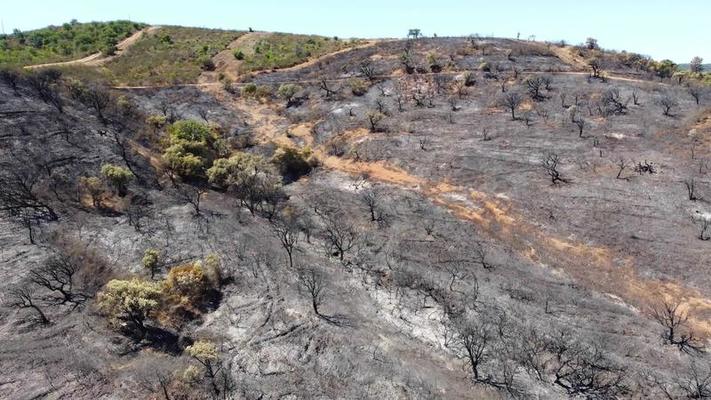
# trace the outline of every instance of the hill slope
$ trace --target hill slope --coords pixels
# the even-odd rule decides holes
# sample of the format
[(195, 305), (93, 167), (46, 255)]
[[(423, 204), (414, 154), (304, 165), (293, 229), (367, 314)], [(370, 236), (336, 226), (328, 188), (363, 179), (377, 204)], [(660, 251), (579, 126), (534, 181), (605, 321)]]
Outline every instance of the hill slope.
[[(654, 63), (616, 54), (505, 39), (447, 38), (359, 43), (346, 51), (341, 44), (289, 68), (246, 72), (223, 57), (239, 47), (264, 42), (271, 34), (254, 34), (259, 40), (242, 40), (239, 33), (161, 27), (97, 70), (123, 83), (146, 83), (137, 89), (112, 89), (43, 69), (0, 83), (2, 249), (0, 255), (2, 364), (6, 372), (0, 397), (27, 399), (45, 396), (80, 398), (402, 398), (687, 398), (696, 395), (687, 383), (709, 374), (705, 348), (710, 332), (711, 295), (705, 272), (709, 251), (708, 159), (711, 112), (705, 93), (698, 102), (676, 79), (660, 78)], [(594, 55), (603, 65), (597, 77), (585, 69)], [(205, 55), (213, 56), (214, 71), (199, 69)], [(201, 82), (192, 86), (170, 86), (171, 82)]]

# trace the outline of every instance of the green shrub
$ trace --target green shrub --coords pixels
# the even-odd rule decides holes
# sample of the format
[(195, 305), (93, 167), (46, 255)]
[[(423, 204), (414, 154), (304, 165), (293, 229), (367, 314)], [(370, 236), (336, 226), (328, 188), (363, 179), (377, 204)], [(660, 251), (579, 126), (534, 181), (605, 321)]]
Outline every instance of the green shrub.
[(369, 87), (368, 82), (362, 79), (358, 78), (354, 78), (349, 81), (349, 85), (354, 96), (362, 96), (367, 93)]
[(234, 58), (241, 61), (245, 59), (245, 55), (242, 50), (238, 49), (237, 49), (233, 52)]
[(105, 287), (99, 294), (97, 303), (100, 311), (107, 315), (111, 324), (118, 329), (129, 323), (133, 329), (137, 329), (141, 332), (145, 332), (145, 321), (155, 315), (159, 308), (162, 295), (162, 286), (157, 283), (148, 282), (135, 278), (131, 280), (123, 280), (115, 279), (108, 282)]
[(127, 193), (127, 186), (133, 177), (132, 172), (126, 168), (110, 164), (104, 164), (101, 169), (101, 173), (106, 179), (111, 187), (115, 189), (120, 197), (124, 197)]
[(241, 95), (245, 97), (252, 97), (256, 96), (257, 90), (257, 85), (253, 83), (249, 83), (242, 87), (241, 91)]
[(167, 121), (167, 117), (165, 115), (159, 114), (151, 114), (153, 115), (149, 115), (146, 119), (146, 123), (151, 126), (155, 129), (159, 129), (166, 125)]
[(144, 255), (142, 259), (142, 264), (145, 269), (149, 271), (151, 275), (151, 279), (153, 279), (158, 268), (159, 264), (159, 260), (160, 252), (156, 249), (150, 248), (145, 250)]
[(291, 102), (294, 97), (299, 91), (303, 90), (303, 88), (296, 84), (287, 83), (280, 86), (277, 91), (277, 96), (287, 101), (287, 102)]
[(166, 163), (169, 170), (181, 177), (193, 179), (203, 177), (205, 170), (211, 166), (213, 161), (224, 149), (224, 144), (218, 137), (214, 127), (194, 120), (182, 120), (176, 122), (168, 127), (169, 145), (163, 155), (163, 159)]

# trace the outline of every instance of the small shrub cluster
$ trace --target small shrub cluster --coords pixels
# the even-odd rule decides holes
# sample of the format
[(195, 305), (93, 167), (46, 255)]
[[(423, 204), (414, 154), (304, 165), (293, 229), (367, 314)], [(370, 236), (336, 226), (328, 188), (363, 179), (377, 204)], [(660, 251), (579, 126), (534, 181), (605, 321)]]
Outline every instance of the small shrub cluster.
[[(135, 277), (130, 279), (114, 279), (108, 282), (98, 296), (98, 308), (107, 318), (111, 327), (133, 334), (137, 333), (143, 335), (148, 330), (147, 321), (153, 321), (166, 326), (179, 326), (187, 320), (194, 319), (200, 315), (219, 289), (221, 277), (219, 269), (219, 257), (212, 255), (204, 260), (172, 267), (164, 280), (155, 282)], [(155, 259), (153, 252), (147, 251), (143, 259), (151, 265)]]
[(194, 179), (203, 177), (205, 173), (217, 156), (224, 152), (223, 144), (216, 131), (215, 127), (193, 120), (179, 120), (168, 127), (168, 145), (163, 154), (163, 159), (169, 171), (184, 179)]

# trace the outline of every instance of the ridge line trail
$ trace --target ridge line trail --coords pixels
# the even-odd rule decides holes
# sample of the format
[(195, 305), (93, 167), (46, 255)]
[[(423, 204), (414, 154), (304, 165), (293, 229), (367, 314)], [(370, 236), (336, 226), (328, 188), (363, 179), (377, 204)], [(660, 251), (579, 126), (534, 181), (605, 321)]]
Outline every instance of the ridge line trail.
[[(305, 146), (309, 146), (325, 168), (354, 176), (364, 176), (368, 179), (419, 193), (437, 205), (446, 208), (459, 219), (471, 222), (493, 239), (504, 244), (518, 254), (534, 263), (555, 273), (563, 273), (585, 287), (626, 303), (636, 308), (637, 312), (644, 315), (661, 300), (679, 299), (689, 312), (689, 321), (702, 336), (711, 337), (711, 322), (703, 316), (711, 312), (711, 300), (703, 296), (699, 291), (673, 279), (659, 279), (640, 276), (635, 267), (635, 259), (618, 250), (570, 239), (546, 229), (525, 217), (511, 200), (446, 181), (433, 181), (410, 173), (383, 160), (371, 162), (340, 158), (328, 155), (326, 150), (329, 143), (315, 144), (312, 132), (315, 122), (291, 124), (275, 110), (273, 105), (233, 98), (226, 96), (228, 104), (245, 115), (249, 124), (254, 130), (255, 139), (263, 143), (271, 141), (281, 146), (302, 147), (293, 139), (300, 138)], [(343, 132), (336, 137), (352, 142), (366, 139), (370, 134), (366, 128)]]
[[(233, 51), (238, 48), (242, 48), (249, 49), (253, 42), (262, 38), (267, 37), (273, 34), (272, 32), (249, 32), (239, 37), (233, 41), (223, 50), (217, 53), (212, 59), (216, 66), (215, 70), (203, 72), (198, 79), (197, 84), (219, 84), (218, 78), (219, 74), (223, 74), (228, 78), (236, 82), (240, 77), (240, 68), (245, 61), (235, 59)], [(307, 60), (301, 63), (288, 67), (275, 69), (279, 72), (286, 71), (293, 71), (313, 65), (327, 58), (351, 51), (372, 46), (384, 40), (371, 39), (362, 44), (348, 47), (321, 55)], [(252, 71), (254, 76), (265, 74), (272, 72), (271, 70)]]
[(82, 58), (78, 59), (61, 62), (47, 63), (24, 66), (23, 69), (37, 69), (47, 67), (77, 65), (98, 66), (110, 61), (119, 56), (139, 40), (144, 33), (146, 34), (159, 29), (159, 26), (151, 26), (135, 32), (128, 37), (116, 44), (116, 54), (112, 56), (103, 57), (101, 52), (94, 53)]
[[(166, 85), (125, 86), (112, 86), (113, 89), (120, 90), (134, 90), (163, 89), (185, 87), (196, 87), (200, 88), (221, 87), (223, 83), (217, 82), (206, 82), (202, 75), (197, 79), (204, 82)], [(635, 78), (620, 76), (609, 75), (605, 78), (609, 80), (642, 83), (650, 83), (668, 87), (667, 83)], [(560, 71), (556, 72), (538, 71), (520, 71), (520, 73), (529, 74), (546, 74), (554, 76), (559, 75), (589, 75), (589, 72), (579, 71)], [(307, 79), (303, 80), (295, 80), (273, 81), (268, 84), (272, 85), (293, 83), (296, 84), (316, 84), (322, 81), (319, 79)], [(455, 71), (449, 72), (417, 74), (417, 76), (442, 75), (458, 75), (466, 71)], [(374, 77), (380, 79), (389, 79), (403, 77), (399, 74), (389, 74)], [(326, 79), (327, 82), (336, 82), (347, 81), (353, 77), (339, 77), (335, 78)], [(250, 83), (242, 82), (233, 82), (232, 87), (242, 87)], [(289, 68), (293, 70), (307, 67), (300, 64)], [(261, 71), (256, 76), (271, 72)], [(285, 70), (280, 68), (277, 72)]]

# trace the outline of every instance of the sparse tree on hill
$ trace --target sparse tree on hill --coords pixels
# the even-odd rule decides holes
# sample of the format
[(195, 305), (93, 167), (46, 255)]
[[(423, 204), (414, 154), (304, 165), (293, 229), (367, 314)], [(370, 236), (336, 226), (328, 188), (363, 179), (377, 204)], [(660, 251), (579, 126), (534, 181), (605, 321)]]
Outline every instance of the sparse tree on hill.
[(523, 99), (519, 93), (515, 92), (508, 92), (501, 97), (499, 103), (500, 105), (505, 107), (509, 109), (511, 113), (512, 120), (516, 120), (515, 112), (522, 103)]
[(325, 97), (328, 101), (329, 100), (333, 99), (338, 92), (339, 91), (329, 84), (328, 80), (324, 77), (319, 81), (319, 88), (325, 92)]
[(380, 189), (376, 187), (371, 187), (363, 190), (361, 194), (361, 199), (368, 209), (370, 216), (371, 222), (375, 222), (382, 218), (382, 214), (380, 210), (380, 203), (382, 199), (382, 193)]
[(558, 170), (560, 160), (558, 155), (554, 153), (549, 153), (544, 156), (542, 160), (541, 165), (543, 168), (551, 178), (552, 184), (556, 185), (559, 183), (568, 183), (569, 181), (561, 176), (561, 174)]
[(296, 220), (290, 216), (284, 215), (272, 221), (272, 228), (274, 233), (287, 253), (290, 268), (293, 268), (293, 254), (299, 241), (299, 226)]
[(319, 309), (320, 305), (322, 304), (325, 286), (325, 281), (323, 273), (321, 270), (315, 267), (307, 267), (299, 270), (297, 278), (301, 286), (308, 294), (311, 299), (311, 303), (314, 313), (318, 316), (322, 315)]
[(369, 59), (365, 59), (360, 63), (359, 68), (360, 73), (366, 78), (371, 81), (374, 81), (376, 77), (376, 74), (374, 66), (371, 60)]
[(595, 78), (600, 78), (601, 76), (600, 74), (602, 66), (601, 60), (599, 58), (595, 57), (588, 61), (588, 64), (592, 70), (592, 77)]
[(52, 303), (59, 304), (73, 303), (77, 307), (89, 297), (75, 288), (75, 276), (79, 271), (79, 265), (69, 257), (65, 256), (58, 256), (49, 260), (42, 266), (30, 271), (29, 276), (29, 280), (33, 283), (48, 290), (57, 295), (47, 300)]
[(693, 73), (699, 74), (703, 72), (704, 67), (703, 66), (703, 58), (696, 56), (695, 55), (690, 62), (690, 71)]
[(587, 49), (591, 50), (595, 50), (599, 48), (598, 42), (597, 39), (590, 37), (589, 36), (586, 40), (585, 44)]
[(535, 101), (540, 101), (545, 100), (546, 97), (541, 93), (541, 91), (545, 85), (544, 81), (542, 77), (531, 77), (533, 78), (526, 79), (525, 83), (530, 97)]
[(54, 69), (47, 69), (43, 70), (37, 71), (28, 75), (27, 81), (41, 100), (55, 107), (59, 113), (63, 113), (64, 102), (60, 94), (58, 86), (62, 75), (61, 71)]
[(688, 314), (680, 307), (680, 303), (663, 301), (651, 310), (651, 315), (664, 329), (661, 336), (665, 344), (674, 345), (681, 351), (688, 353), (693, 353), (703, 351), (703, 346), (688, 325)]
[(341, 262), (344, 262), (346, 253), (352, 249), (356, 245), (359, 235), (357, 228), (343, 215), (339, 213), (329, 213), (324, 216), (324, 225), (325, 245), (329, 255), (337, 255)]
[(699, 199), (696, 195), (696, 183), (694, 178), (691, 178), (684, 181), (685, 186), (687, 190), (688, 198), (691, 201), (695, 201)]
[(9, 68), (0, 69), (0, 80), (10, 87), (17, 96), (19, 93), (18, 89), (22, 76), (18, 71)]
[(693, 97), (696, 103), (696, 105), (700, 105), (700, 100), (703, 92), (701, 87), (696, 85), (690, 85), (687, 90), (689, 94)]
[(585, 119), (581, 116), (579, 116), (574, 122), (574, 123), (577, 127), (579, 132), (579, 137), (583, 138), (583, 133), (584, 129), (587, 125), (587, 123)]
[(386, 116), (382, 113), (377, 111), (370, 111), (372, 112), (368, 112), (367, 117), (369, 124), (370, 132), (378, 132), (380, 128), (379, 124), (385, 117)]
[(106, 88), (96, 85), (83, 89), (80, 99), (84, 104), (95, 110), (97, 116), (102, 123), (106, 123), (104, 112), (111, 103), (112, 97), (110, 93)]
[(31, 309), (36, 315), (36, 321), (44, 325), (48, 324), (50, 322), (43, 310), (39, 306), (35, 297), (35, 290), (26, 285), (21, 285), (9, 290), (9, 297), (8, 306), (19, 309)]
[(659, 100), (658, 104), (662, 107), (664, 117), (665, 116), (669, 116), (669, 117), (673, 116), (672, 110), (678, 106), (678, 102), (673, 98), (669, 95), (663, 95)]

